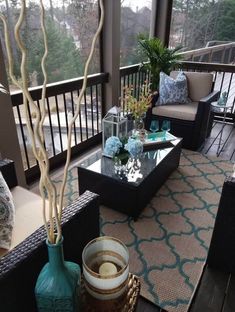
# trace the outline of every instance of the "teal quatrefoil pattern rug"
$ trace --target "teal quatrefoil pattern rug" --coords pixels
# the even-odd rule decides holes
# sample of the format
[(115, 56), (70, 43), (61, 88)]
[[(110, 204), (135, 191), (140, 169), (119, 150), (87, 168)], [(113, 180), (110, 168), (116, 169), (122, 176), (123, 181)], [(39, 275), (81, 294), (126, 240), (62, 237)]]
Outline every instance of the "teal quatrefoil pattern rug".
[[(179, 167), (155, 195), (144, 210), (136, 223), (130, 217), (105, 207), (101, 207), (101, 235), (107, 235), (117, 237), (128, 246), (130, 254), (130, 271), (141, 278), (141, 294), (152, 302), (170, 312), (187, 312), (199, 281), (205, 264), (223, 183), (225, 178), (232, 172), (232, 163), (218, 158), (211, 158), (196, 152), (183, 150)], [(71, 202), (78, 194), (77, 169), (70, 169), (65, 197), (66, 203)], [(59, 177), (56, 182), (62, 183)]]

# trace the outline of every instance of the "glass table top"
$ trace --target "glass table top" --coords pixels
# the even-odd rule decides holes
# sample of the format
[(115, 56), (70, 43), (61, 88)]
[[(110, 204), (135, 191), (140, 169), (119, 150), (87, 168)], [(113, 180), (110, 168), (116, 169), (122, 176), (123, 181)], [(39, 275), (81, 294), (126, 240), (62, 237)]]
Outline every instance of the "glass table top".
[(214, 110), (219, 112), (223, 112), (229, 110), (233, 107), (233, 104), (231, 103), (227, 103), (224, 105), (219, 104), (217, 100), (216, 102), (212, 102), (211, 105), (213, 109)]
[(181, 140), (177, 138), (173, 141), (160, 144), (153, 146), (149, 149), (144, 151), (140, 158), (134, 159), (129, 158), (124, 170), (117, 170), (114, 163), (113, 159), (106, 156), (102, 155), (102, 150), (100, 150), (87, 157), (84, 161), (80, 162), (78, 166), (99, 174), (115, 179), (124, 183), (132, 183), (136, 185), (140, 184), (144, 180), (146, 176), (150, 174), (155, 167), (159, 165), (162, 161), (173, 149), (176, 145), (180, 144)]

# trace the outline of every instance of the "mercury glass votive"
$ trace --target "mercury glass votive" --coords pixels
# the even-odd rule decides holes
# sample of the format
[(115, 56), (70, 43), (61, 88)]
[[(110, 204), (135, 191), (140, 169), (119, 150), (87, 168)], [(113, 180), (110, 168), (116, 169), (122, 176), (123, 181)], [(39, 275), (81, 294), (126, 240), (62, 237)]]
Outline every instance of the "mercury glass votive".
[(123, 295), (127, 289), (129, 273), (129, 253), (127, 247), (119, 240), (115, 238), (107, 236), (103, 236), (90, 241), (85, 247), (82, 254), (83, 267), (84, 283), (86, 289), (89, 294), (95, 298), (101, 300), (111, 300)]

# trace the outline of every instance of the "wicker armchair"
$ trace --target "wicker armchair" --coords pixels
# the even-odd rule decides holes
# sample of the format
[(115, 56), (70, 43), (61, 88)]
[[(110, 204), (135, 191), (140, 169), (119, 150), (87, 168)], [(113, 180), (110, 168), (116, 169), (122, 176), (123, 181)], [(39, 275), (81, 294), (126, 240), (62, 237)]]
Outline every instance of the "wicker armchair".
[[(47, 250), (45, 242), (46, 238), (46, 232), (43, 225), (29, 236), (0, 259), (0, 310), (6, 312), (13, 312), (24, 311), (37, 312), (34, 294), (34, 289), (38, 275), (44, 264), (48, 261)], [(82, 265), (82, 250), (89, 241), (99, 236), (99, 216), (98, 195), (87, 191), (70, 205), (63, 209), (62, 218), (62, 231), (64, 239), (64, 244), (63, 242), (65, 260), (72, 261)], [(7, 166), (2, 166), (0, 161), (0, 169), (10, 188), (16, 185), (16, 178), (10, 162)]]
[[(212, 92), (213, 88), (213, 74), (209, 73), (189, 72), (184, 72), (187, 78), (188, 86), (189, 96), (192, 101), (191, 103), (183, 104), (180, 103), (168, 105), (154, 106), (148, 111), (146, 118), (146, 129), (149, 129), (150, 122), (152, 118), (156, 118), (161, 122), (166, 119), (171, 121), (171, 133), (179, 137), (183, 137), (183, 147), (193, 150), (197, 150), (202, 144), (210, 131), (210, 103), (217, 100), (220, 93), (215, 91)], [(174, 79), (177, 75), (177, 72), (172, 72), (171, 75)]]

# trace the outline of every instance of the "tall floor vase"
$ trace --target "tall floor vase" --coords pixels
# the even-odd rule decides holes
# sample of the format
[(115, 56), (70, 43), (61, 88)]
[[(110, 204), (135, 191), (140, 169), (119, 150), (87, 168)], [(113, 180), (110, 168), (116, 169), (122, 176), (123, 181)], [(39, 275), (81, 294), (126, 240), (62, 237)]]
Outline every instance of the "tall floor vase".
[(36, 298), (37, 308), (39, 312), (58, 312), (56, 311), (65, 312), (78, 312), (79, 308), (80, 276), (81, 278), (80, 268), (78, 264), (72, 262), (64, 261), (63, 250), (63, 239), (57, 244), (50, 244), (47, 240), (47, 245), (49, 262), (45, 264), (40, 273), (38, 277), (37, 282), (35, 288), (35, 294)]

